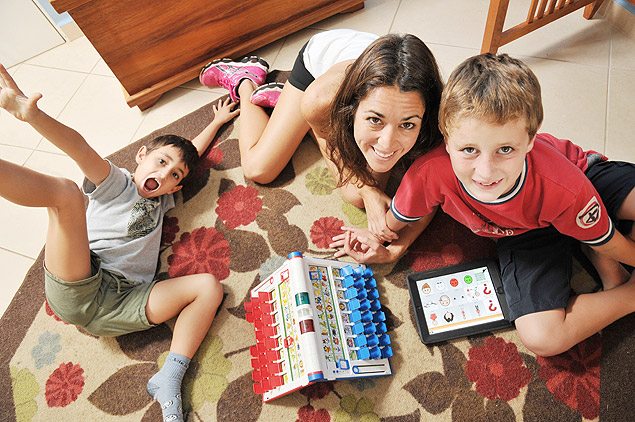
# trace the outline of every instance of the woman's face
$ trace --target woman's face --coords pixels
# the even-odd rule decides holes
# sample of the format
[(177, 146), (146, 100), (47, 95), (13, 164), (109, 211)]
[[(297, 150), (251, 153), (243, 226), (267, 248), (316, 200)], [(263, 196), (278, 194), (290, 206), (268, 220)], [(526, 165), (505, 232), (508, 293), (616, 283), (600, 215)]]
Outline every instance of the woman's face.
[(419, 134), (425, 109), (422, 98), (418, 92), (401, 92), (397, 86), (385, 86), (374, 89), (360, 102), (354, 118), (353, 129), (356, 142), (372, 170), (377, 173), (385, 173), (391, 170), (398, 160), (414, 146)]

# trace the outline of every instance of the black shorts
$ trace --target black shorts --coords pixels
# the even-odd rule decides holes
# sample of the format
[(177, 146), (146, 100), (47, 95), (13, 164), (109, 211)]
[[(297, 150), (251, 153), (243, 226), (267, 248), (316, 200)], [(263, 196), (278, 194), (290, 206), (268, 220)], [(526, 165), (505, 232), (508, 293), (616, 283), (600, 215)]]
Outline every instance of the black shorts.
[(616, 215), (618, 210), (628, 195), (635, 187), (635, 164), (626, 162), (614, 161), (603, 161), (594, 164), (588, 169), (585, 174), (591, 181), (598, 192), (605, 206), (610, 217), (615, 224), (616, 228), (624, 235), (628, 235), (632, 231), (633, 221), (618, 220)]
[[(565, 308), (571, 294), (570, 282), (572, 270), (572, 257), (578, 254), (579, 242), (571, 237), (561, 234), (553, 226), (530, 231), (519, 235), (499, 239), (497, 243), (501, 276), (512, 321), (526, 314), (554, 309)], [(587, 170), (586, 174), (598, 192), (611, 219), (622, 233), (627, 234), (632, 229), (633, 221), (617, 221), (616, 213), (628, 194), (635, 188), (635, 164), (610, 161), (603, 161), (595, 164)]]
[(307, 88), (315, 79), (311, 73), (305, 67), (303, 58), (303, 54), (307, 46), (308, 42), (302, 47), (296, 59), (290, 75), (288, 79), (289, 83), (304, 92)]

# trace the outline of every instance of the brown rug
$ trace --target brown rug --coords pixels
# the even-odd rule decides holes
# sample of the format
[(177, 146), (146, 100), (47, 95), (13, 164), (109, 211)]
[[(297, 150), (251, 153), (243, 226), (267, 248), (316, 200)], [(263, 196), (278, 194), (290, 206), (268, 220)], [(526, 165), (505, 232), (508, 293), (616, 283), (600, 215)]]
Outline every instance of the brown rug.
[[(392, 376), (321, 383), (265, 404), (252, 390), (249, 346), (256, 344), (252, 325), (245, 320), (243, 305), (250, 289), (279, 266), (289, 252), (298, 251), (317, 257), (331, 257), (328, 240), (343, 224), (365, 226), (365, 214), (343, 201), (315, 145), (306, 138), (283, 173), (272, 185), (260, 186), (245, 180), (239, 165), (236, 121), (223, 128), (217, 141), (204, 157), (202, 169), (177, 196), (177, 207), (166, 217), (158, 274), (164, 278), (205, 271), (215, 274), (225, 285), (225, 297), (206, 340), (192, 362), (184, 383), (184, 405), (190, 421), (374, 421), (397, 422), (437, 420), (476, 421), (573, 421), (582, 420), (635, 421), (634, 387), (635, 319), (631, 314), (564, 354), (553, 358), (539, 358), (524, 348), (513, 329), (426, 346), (420, 343), (404, 278), (409, 273), (495, 255), (493, 242), (475, 236), (441, 212), (404, 258), (395, 264), (373, 265), (388, 320), (389, 333), (393, 343)], [(97, 338), (58, 320), (44, 302), (42, 256), (32, 268), (0, 323), (1, 349), (0, 360), (0, 421), (160, 421), (160, 407), (145, 393), (145, 384), (162, 362), (169, 349), (173, 320), (148, 331), (115, 338)], [(150, 135), (173, 133), (192, 138), (212, 119), (212, 108), (209, 104)], [(134, 168), (133, 155), (147, 137), (111, 156), (117, 165)], [(575, 270), (575, 287), (588, 291), (598, 288), (579, 265)], [(274, 72), (272, 77), (282, 81), (288, 74)]]

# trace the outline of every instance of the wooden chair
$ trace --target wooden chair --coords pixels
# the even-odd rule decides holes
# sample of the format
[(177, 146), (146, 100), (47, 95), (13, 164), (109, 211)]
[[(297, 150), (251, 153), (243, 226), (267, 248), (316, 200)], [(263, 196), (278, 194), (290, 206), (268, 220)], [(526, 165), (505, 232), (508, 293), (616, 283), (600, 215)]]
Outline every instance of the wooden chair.
[(584, 15), (585, 19), (591, 19), (602, 4), (604, 0), (532, 0), (528, 10), (527, 19), (523, 22), (504, 31), (503, 28), (508, 7), (510, 0), (490, 0), (490, 3), (481, 52), (485, 53), (489, 52), (495, 54), (500, 46), (504, 45), (543, 26), (580, 8), (585, 7)]

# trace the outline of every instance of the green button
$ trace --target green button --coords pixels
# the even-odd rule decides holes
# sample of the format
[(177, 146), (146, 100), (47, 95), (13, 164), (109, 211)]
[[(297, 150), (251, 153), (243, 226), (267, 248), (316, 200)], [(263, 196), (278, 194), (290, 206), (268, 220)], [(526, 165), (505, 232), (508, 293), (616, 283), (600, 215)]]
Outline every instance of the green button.
[(307, 292), (302, 292), (297, 294), (296, 295), (296, 306), (304, 305), (305, 304), (309, 304), (310, 302), (309, 296)]
[(470, 276), (468, 275), (464, 277), (464, 280), (466, 284), (471, 284), (473, 280), (474, 279)]

